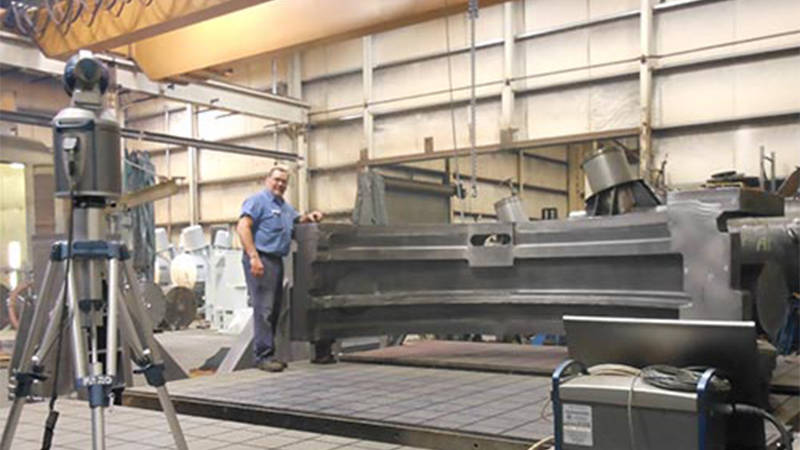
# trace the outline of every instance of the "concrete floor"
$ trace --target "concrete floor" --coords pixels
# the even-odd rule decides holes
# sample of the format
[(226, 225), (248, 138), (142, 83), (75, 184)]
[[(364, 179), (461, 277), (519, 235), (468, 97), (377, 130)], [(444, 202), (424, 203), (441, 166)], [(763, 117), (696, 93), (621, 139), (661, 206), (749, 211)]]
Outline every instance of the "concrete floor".
[[(262, 426), (187, 416), (178, 416), (190, 450), (212, 450), (216, 449), (237, 450), (271, 449), (290, 450), (331, 450), (335, 449), (374, 450), (412, 450), (413, 448), (362, 440)], [(106, 415), (107, 437), (107, 449), (112, 450), (147, 450), (176, 448), (164, 417), (160, 412), (126, 407), (115, 407)], [(58, 422), (52, 450), (84, 450), (92, 447), (91, 426), (89, 410), (85, 402), (61, 398), (56, 408), (61, 414)], [(40, 448), (43, 426), (47, 413), (47, 402), (26, 405), (13, 444), (14, 450), (36, 450)], [(8, 409), (4, 408), (0, 410), (0, 427), (4, 424)]]

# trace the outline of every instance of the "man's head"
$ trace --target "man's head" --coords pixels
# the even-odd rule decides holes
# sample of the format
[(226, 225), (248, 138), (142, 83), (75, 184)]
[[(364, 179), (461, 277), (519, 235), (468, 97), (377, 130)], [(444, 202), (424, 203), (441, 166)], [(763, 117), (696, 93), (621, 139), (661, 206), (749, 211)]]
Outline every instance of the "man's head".
[(289, 179), (288, 169), (284, 166), (276, 165), (269, 170), (265, 182), (267, 189), (276, 197), (282, 198), (285, 191), (288, 185), (288, 177)]

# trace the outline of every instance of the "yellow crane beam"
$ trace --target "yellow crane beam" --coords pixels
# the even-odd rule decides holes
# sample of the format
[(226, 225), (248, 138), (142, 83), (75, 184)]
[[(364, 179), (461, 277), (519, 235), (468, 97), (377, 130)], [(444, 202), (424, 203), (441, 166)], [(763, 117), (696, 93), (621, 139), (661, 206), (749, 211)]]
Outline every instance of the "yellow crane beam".
[[(36, 37), (36, 42), (44, 54), (51, 58), (66, 59), (80, 49), (87, 49), (101, 51), (123, 46), (164, 33), (204, 21), (264, 2), (264, 0), (161, 0), (149, 2), (133, 1), (118, 1), (109, 10), (105, 5), (113, 5), (109, 0), (103, 2), (92, 20), (97, 0), (88, 0), (79, 17), (68, 28), (64, 25), (59, 26), (51, 21), (41, 36)], [(34, 12), (37, 22), (48, 13), (46, 9), (39, 9)], [(64, 2), (55, 4), (57, 8), (64, 9)]]
[[(467, 9), (468, 0), (272, 0), (138, 41), (129, 46), (129, 54), (151, 79), (162, 79), (261, 54), (287, 50), (322, 42), (351, 38), (459, 12)], [(502, 0), (481, 0), (480, 5), (485, 6), (502, 2)]]

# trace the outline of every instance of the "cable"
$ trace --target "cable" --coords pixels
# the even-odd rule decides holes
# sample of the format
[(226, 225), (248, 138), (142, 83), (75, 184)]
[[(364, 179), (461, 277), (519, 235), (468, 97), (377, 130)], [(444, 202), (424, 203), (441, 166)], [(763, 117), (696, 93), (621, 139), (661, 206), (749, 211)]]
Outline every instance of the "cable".
[(590, 375), (604, 375), (627, 376), (636, 376), (640, 374), (641, 370), (631, 366), (620, 364), (599, 364), (589, 368), (588, 371)]
[(57, 338), (57, 344), (55, 358), (55, 364), (51, 396), (48, 407), (49, 411), (45, 424), (42, 441), (42, 450), (49, 450), (51, 447), (56, 425), (59, 415), (55, 408), (56, 403), (58, 396), (58, 386), (64, 329), (66, 321), (69, 315), (68, 302), (70, 279), (70, 274), (72, 259), (72, 248), (74, 237), (74, 210), (75, 184), (73, 181), (69, 195), (69, 207), (67, 242), (67, 250), (64, 277), (64, 288), (62, 292), (61, 305), (62, 310), (61, 313)]
[[(668, 390), (687, 392), (696, 392), (698, 382), (707, 368), (695, 366), (680, 368), (664, 365), (655, 365), (642, 368), (642, 377), (645, 382), (653, 386)], [(718, 392), (727, 392), (731, 390), (731, 385), (729, 381), (722, 377), (715, 375), (710, 381), (711, 390)]]
[[(454, 106), (453, 85), (452, 68), (451, 45), (450, 38), (449, 17), (445, 17), (446, 48), (447, 54), (447, 61), (449, 104), (450, 119), (451, 125), (452, 147), (454, 151), (458, 148), (456, 134), (456, 123)], [(462, 192), (461, 176), (459, 164), (459, 158), (457, 155), (454, 159), (456, 176), (456, 195), (460, 203), (459, 211), (461, 222), (464, 222), (464, 215), (463, 200), (464, 196)], [(445, 1), (445, 7), (447, 7), (447, 1)]]
[(51, 21), (57, 26), (61, 26), (69, 15), (72, 7), (72, 0), (68, 0), (65, 2), (67, 10), (67, 12), (61, 15), (57, 14), (56, 10), (56, 6), (54, 4), (54, 0), (45, 0), (45, 5), (47, 12), (50, 17)]
[(94, 7), (91, 11), (90, 17), (88, 21), (84, 21), (88, 27), (92, 26), (103, 4), (103, 0), (94, 0)]
[(554, 440), (554, 436), (549, 436), (542, 439), (535, 443), (530, 447), (529, 446), (528, 450), (538, 450), (546, 448), (544, 446), (549, 444), (553, 442)]
[(471, 69), (470, 73), (471, 77), (470, 90), (470, 146), (471, 168), (471, 195), (474, 199), (478, 196), (477, 183), (477, 160), (476, 137), (476, 35), (476, 21), (478, 17), (478, 0), (469, 0), (470, 38), (470, 63)]
[(792, 450), (793, 437), (786, 428), (775, 416), (760, 408), (751, 405), (736, 403), (735, 404), (727, 405), (722, 410), (723, 414), (736, 415), (746, 415), (759, 417), (772, 423), (780, 435), (781, 442), (778, 448), (781, 450)]
[(630, 376), (632, 377), (627, 396), (626, 409), (628, 425), (629, 441), (632, 450), (636, 449), (635, 435), (634, 430), (632, 405), (633, 407), (633, 398), (636, 383), (642, 376), (643, 371), (631, 366), (619, 364), (599, 364), (588, 368), (589, 374), (593, 376)]

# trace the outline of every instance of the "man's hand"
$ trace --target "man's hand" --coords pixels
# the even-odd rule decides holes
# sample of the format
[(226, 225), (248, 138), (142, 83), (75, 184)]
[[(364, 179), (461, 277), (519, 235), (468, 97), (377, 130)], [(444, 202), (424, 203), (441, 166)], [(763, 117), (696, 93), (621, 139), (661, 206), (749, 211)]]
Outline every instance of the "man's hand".
[(250, 268), (251, 274), (255, 277), (259, 277), (263, 276), (264, 272), (264, 267), (262, 263), (258, 254), (250, 255)]
[(308, 213), (307, 213), (305, 217), (306, 218), (306, 222), (310, 222), (314, 223), (319, 222), (324, 218), (323, 213), (318, 211), (313, 211)]

